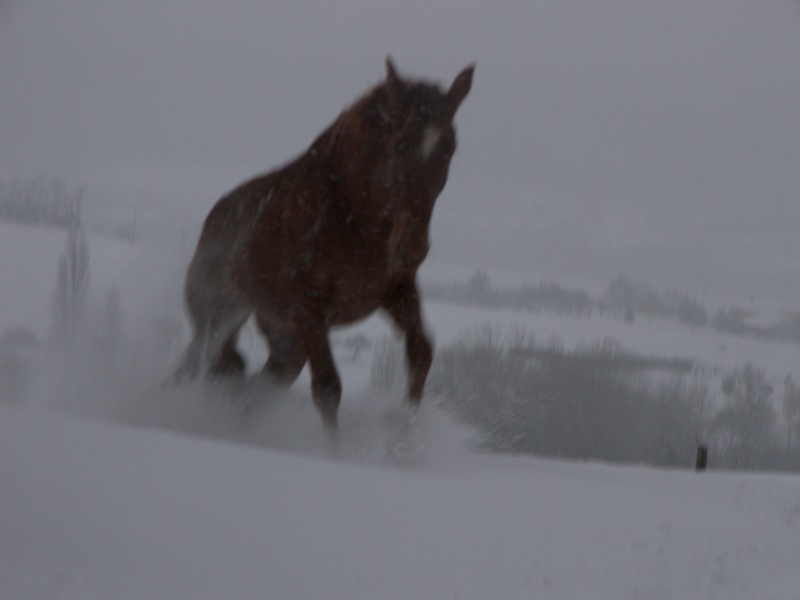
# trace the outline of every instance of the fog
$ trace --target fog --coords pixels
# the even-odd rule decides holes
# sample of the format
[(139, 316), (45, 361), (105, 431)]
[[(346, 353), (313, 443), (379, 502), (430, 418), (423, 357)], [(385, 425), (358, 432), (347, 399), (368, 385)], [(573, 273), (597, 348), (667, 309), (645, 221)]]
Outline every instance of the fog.
[(391, 5), (351, 0), (336, 3), (185, 0), (128, 2), (17, 0), (0, 7), (0, 180), (44, 176), (86, 186), (88, 196), (100, 200), (109, 190), (150, 197), (187, 199), (201, 215), (219, 195), (245, 177), (278, 165), (302, 151), (342, 108), (383, 77), (385, 55), (391, 54), (402, 72), (447, 84), (464, 65), (477, 60), (474, 87), (457, 117), (459, 148), (433, 220), (431, 265), (443, 268), (456, 263), (538, 277), (603, 282), (622, 272), (660, 288), (677, 287), (690, 293), (758, 295), (796, 304), (800, 298), (800, 168), (800, 3), (793, 1), (710, 0), (561, 2), (408, 1)]

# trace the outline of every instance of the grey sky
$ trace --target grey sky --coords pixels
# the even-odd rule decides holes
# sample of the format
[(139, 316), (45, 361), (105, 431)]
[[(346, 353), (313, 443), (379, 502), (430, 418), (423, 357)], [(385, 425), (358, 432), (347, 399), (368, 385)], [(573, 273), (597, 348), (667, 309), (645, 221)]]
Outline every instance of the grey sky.
[(557, 0), (507, 2), (406, 0), (390, 4), (369, 1), (268, 3), (261, 0), (139, 0), (135, 2), (103, 0), (18, 0), (0, 9), (0, 178), (43, 174), (89, 185), (108, 184), (197, 195), (203, 209), (239, 179), (282, 163), (300, 151), (347, 104), (383, 76), (383, 59), (390, 52), (403, 72), (448, 83), (466, 63), (478, 61), (473, 90), (457, 116), (460, 144), (447, 188), (434, 216), (433, 260), (443, 263), (468, 256), (471, 264), (576, 279), (627, 272), (659, 287), (676, 286), (693, 292), (754, 291), (761, 285), (800, 303), (800, 11), (797, 0), (604, 0), (580, 2)]

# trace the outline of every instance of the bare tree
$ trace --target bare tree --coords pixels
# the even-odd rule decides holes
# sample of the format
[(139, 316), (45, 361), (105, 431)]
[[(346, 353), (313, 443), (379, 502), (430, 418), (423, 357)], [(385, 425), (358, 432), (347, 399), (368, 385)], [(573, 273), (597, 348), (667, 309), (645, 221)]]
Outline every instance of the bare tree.
[(5, 181), (0, 179), (0, 220), (4, 220), (35, 225), (46, 225), (67, 228), (79, 227), (81, 218), (81, 204), (84, 194), (83, 187), (68, 186), (59, 181), (38, 178), (26, 181), (16, 180)]
[(69, 340), (74, 339), (75, 334), (85, 318), (88, 298), (89, 273), (89, 252), (88, 243), (84, 235), (76, 228), (71, 228), (67, 237), (65, 250), (59, 260), (57, 284), (54, 295), (53, 308), (54, 328), (57, 339), (62, 340)]

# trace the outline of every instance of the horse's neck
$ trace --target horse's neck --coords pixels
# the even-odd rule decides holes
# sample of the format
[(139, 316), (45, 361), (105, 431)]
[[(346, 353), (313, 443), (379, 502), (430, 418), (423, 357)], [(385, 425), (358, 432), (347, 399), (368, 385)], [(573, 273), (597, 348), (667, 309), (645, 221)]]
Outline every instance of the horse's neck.
[(328, 171), (327, 177), (329, 185), (340, 192), (337, 195), (340, 201), (346, 203), (347, 209), (357, 216), (372, 217), (378, 205), (383, 207), (391, 189), (392, 180), (385, 133), (352, 126), (350, 122), (340, 119), (319, 136), (309, 151), (314, 159), (321, 161), (320, 167)]

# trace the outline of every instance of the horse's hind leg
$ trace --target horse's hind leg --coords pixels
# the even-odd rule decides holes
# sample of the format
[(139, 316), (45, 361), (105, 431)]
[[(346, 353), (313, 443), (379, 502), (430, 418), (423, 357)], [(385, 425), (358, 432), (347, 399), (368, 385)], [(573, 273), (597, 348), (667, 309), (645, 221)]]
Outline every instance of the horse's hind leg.
[(268, 376), (271, 381), (283, 386), (290, 386), (298, 377), (308, 359), (299, 340), (292, 337), (273, 337), (268, 337), (270, 353), (263, 370), (264, 374)]
[(245, 361), (236, 349), (238, 331), (249, 315), (245, 312), (235, 315), (236, 319), (229, 319), (222, 323), (216, 320), (205, 323), (194, 322), (194, 335), (171, 379), (172, 383), (179, 383), (185, 380), (190, 380), (206, 373), (218, 377), (238, 376), (243, 374), (246, 368)]
[(312, 385), (312, 394), (315, 405), (320, 413), (325, 426), (332, 429), (336, 427), (338, 409), (340, 402), (342, 389), (340, 379), (334, 363), (326, 331), (317, 331), (307, 338), (306, 344), (310, 362)]
[[(328, 337), (328, 329), (324, 324), (324, 320), (306, 316), (295, 323), (297, 330), (297, 336), (292, 343), (298, 344), (297, 348), (302, 350), (303, 356), (308, 358), (311, 374), (312, 397), (326, 428), (332, 431), (336, 428), (337, 415), (341, 397), (341, 382), (333, 358)], [(294, 363), (295, 369), (298, 363)]]
[(259, 327), (266, 338), (269, 346), (269, 356), (262, 372), (271, 382), (281, 386), (289, 386), (296, 380), (303, 368), (308, 358), (301, 341), (292, 328), (280, 328), (270, 324), (261, 314), (256, 316)]
[(222, 377), (236, 377), (244, 375), (246, 364), (243, 358), (236, 348), (238, 336), (238, 327), (223, 343), (217, 354), (216, 358), (210, 364), (209, 371), (213, 376)]
[(341, 394), (341, 382), (334, 363), (328, 339), (328, 330), (322, 319), (304, 312), (294, 323), (273, 323), (264, 315), (257, 315), (257, 320), (270, 345), (270, 354), (264, 369), (264, 374), (276, 383), (287, 385), (294, 381), (300, 373), (307, 360), (310, 364), (313, 400), (323, 420), (324, 425), (331, 430), (335, 429)]
[(287, 386), (296, 380), (307, 361), (310, 363), (313, 399), (325, 426), (330, 432), (335, 430), (341, 394), (341, 383), (333, 359), (327, 335), (327, 330), (324, 326), (314, 327), (305, 322), (297, 331), (292, 327), (279, 327), (271, 326), (264, 317), (257, 316), (259, 326), (267, 338), (270, 348), (269, 358), (262, 371), (271, 381), (279, 385)]
[(193, 337), (173, 378), (176, 382), (186, 378), (192, 379), (207, 372), (215, 376), (243, 375), (246, 363), (236, 349), (237, 333), (249, 316), (250, 310), (239, 302), (232, 294), (226, 294), (209, 285), (201, 286), (201, 281), (190, 272), (186, 292), (186, 304), (194, 332)]

